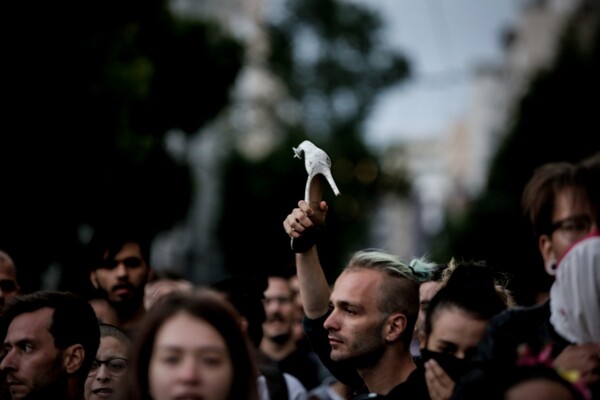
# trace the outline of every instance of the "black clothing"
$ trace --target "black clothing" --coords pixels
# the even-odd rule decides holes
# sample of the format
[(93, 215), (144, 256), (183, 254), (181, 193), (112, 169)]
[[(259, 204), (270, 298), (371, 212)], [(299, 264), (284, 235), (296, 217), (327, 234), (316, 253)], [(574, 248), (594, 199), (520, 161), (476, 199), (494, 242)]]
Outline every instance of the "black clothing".
[(408, 376), (407, 380), (393, 388), (385, 397), (385, 399), (394, 399), (399, 400), (412, 399), (416, 400), (425, 399), (430, 399), (425, 379), (425, 372), (423, 369), (417, 368)]
[(479, 361), (493, 360), (501, 362), (509, 362), (513, 363), (518, 359), (518, 346), (526, 344), (534, 354), (538, 354), (546, 344), (552, 344), (552, 358), (554, 358), (567, 347), (570, 343), (559, 335), (554, 329), (550, 322), (550, 311), (549, 300), (542, 304), (529, 307), (518, 307), (504, 311), (490, 320), (486, 333), (479, 345), (477, 354), (474, 360)]
[[(312, 347), (323, 363), (339, 381), (351, 388), (354, 397), (366, 394), (368, 391), (362, 379), (355, 369), (346, 363), (333, 361), (330, 357), (331, 348), (329, 344), (328, 333), (323, 324), (329, 315), (328, 313), (317, 319), (310, 319), (305, 317), (303, 321), (304, 329)], [(406, 380), (392, 389), (387, 395), (383, 396), (380, 395), (375, 398), (395, 399), (400, 400), (428, 400), (430, 399), (424, 376), (424, 369), (418, 366), (409, 376)]]
[(307, 391), (312, 389), (319, 385), (324, 378), (323, 373), (325, 372), (328, 376), (329, 372), (325, 370), (318, 357), (311, 351), (305, 351), (298, 349), (284, 358), (284, 359), (276, 361), (271, 359), (261, 352), (258, 354), (259, 365), (269, 366), (296, 377), (303, 385)]
[(277, 368), (272, 367), (263, 365), (259, 368), (261, 373), (265, 378), (267, 389), (269, 393), (269, 400), (289, 400), (288, 390), (289, 390), (283, 373)]
[[(559, 335), (554, 329), (550, 322), (550, 308), (549, 300), (541, 304), (528, 307), (518, 307), (506, 310), (492, 318), (488, 324), (485, 335), (479, 344), (477, 353), (472, 362), (472, 367), (467, 375), (456, 385), (452, 400), (460, 400), (473, 399), (492, 385), (495, 376), (513, 367), (518, 360), (521, 353), (526, 350), (535, 357), (548, 345), (552, 346), (550, 356), (553, 361), (570, 343)], [(596, 395), (593, 399), (599, 399)]]

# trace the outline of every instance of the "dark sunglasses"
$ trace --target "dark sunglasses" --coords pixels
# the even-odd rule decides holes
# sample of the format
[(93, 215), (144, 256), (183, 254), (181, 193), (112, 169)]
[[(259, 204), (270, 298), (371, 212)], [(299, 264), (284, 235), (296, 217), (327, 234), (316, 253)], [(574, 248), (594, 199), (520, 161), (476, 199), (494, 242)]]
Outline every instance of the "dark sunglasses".
[(0, 280), (0, 290), (3, 292), (12, 292), (16, 290), (17, 288), (16, 282), (12, 280), (8, 279), (4, 279)]

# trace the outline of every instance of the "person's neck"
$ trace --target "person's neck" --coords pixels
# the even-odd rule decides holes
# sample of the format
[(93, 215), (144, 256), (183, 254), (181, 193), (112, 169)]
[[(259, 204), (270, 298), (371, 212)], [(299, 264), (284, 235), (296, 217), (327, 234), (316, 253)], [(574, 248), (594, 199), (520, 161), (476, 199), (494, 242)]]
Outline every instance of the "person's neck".
[(271, 359), (277, 361), (283, 359), (295, 351), (297, 347), (294, 339), (290, 335), (290, 339), (285, 342), (280, 344), (273, 341), (267, 338), (263, 338), (260, 345), (260, 351), (265, 355)]
[(131, 331), (135, 329), (140, 321), (146, 313), (143, 303), (140, 302), (136, 307), (113, 307), (117, 313), (118, 324), (120, 328), (127, 331)]
[(64, 399), (71, 400), (84, 400), (84, 388), (82, 383), (74, 376), (69, 379), (67, 389), (67, 393)]
[(49, 399), (64, 400), (84, 400), (84, 391), (83, 384), (74, 376), (70, 376), (65, 383), (64, 381), (51, 384), (43, 389), (29, 394), (24, 400), (45, 400)]
[(357, 371), (365, 383), (370, 392), (376, 393), (382, 395), (386, 395), (396, 386), (406, 381), (411, 373), (416, 369), (416, 365), (409, 351), (403, 351), (399, 355), (397, 349), (388, 348), (377, 363), (371, 366), (357, 369)]

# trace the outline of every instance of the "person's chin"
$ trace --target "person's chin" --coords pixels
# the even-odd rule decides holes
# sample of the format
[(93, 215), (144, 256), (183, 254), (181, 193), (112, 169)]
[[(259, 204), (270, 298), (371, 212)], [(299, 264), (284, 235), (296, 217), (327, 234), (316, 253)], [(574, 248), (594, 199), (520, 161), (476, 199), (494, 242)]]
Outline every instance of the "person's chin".
[(13, 400), (16, 400), (26, 398), (26, 397), (29, 393), (28, 388), (25, 386), (21, 384), (10, 384), (9, 387), (9, 391)]
[(338, 350), (333, 350), (333, 348), (330, 354), (330, 357), (332, 361), (337, 361), (335, 362), (342, 361), (348, 359), (348, 356), (344, 353)]

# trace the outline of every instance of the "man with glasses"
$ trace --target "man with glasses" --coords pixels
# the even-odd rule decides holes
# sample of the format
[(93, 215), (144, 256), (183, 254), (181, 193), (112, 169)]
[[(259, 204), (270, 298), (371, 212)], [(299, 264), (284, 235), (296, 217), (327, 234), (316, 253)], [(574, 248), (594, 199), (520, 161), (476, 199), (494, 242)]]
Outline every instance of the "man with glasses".
[(115, 400), (124, 398), (124, 383), (123, 378), (128, 368), (129, 352), (131, 342), (125, 333), (115, 326), (107, 324), (100, 324), (100, 331), (101, 338), (99, 347), (85, 383), (85, 388), (84, 392), (85, 400)]
[(294, 326), (297, 319), (298, 310), (293, 300), (293, 291), (286, 276), (268, 276), (268, 286), (264, 293), (263, 303), (265, 310), (266, 318), (263, 324), (263, 337), (260, 344), (259, 351), (260, 362), (267, 365), (277, 368), (282, 372), (295, 376), (304, 386), (308, 390), (315, 388), (331, 375), (329, 371), (323, 366), (318, 357), (312, 350), (299, 347), (294, 334)]
[(0, 317), (2, 314), (6, 303), (8, 302), (20, 292), (20, 288), (17, 282), (15, 264), (9, 254), (4, 251), (0, 250)]
[(4, 380), (12, 400), (50, 399), (83, 400), (84, 383), (97, 352), (100, 334), (98, 324), (93, 309), (86, 301), (71, 293), (52, 291), (39, 291), (16, 297), (6, 308), (0, 336), (3, 342), (3, 355), (0, 365)]
[[(523, 191), (522, 203), (525, 214), (530, 220), (546, 272), (552, 276), (556, 275), (559, 262), (572, 246), (583, 239), (598, 232), (599, 222), (600, 152), (577, 164), (562, 162), (544, 164), (536, 169)], [(587, 385), (598, 387), (600, 364), (600, 343), (574, 343), (561, 336), (556, 330), (551, 321), (553, 299), (549, 297), (544, 301), (533, 306), (515, 308), (502, 313), (490, 321), (488, 330), (478, 349), (477, 359), (481, 362), (480, 367), (475, 371), (457, 388), (456, 399), (469, 398), (468, 394), (472, 388), (488, 384), (487, 379), (502, 370), (502, 365), (513, 364), (523, 352), (535, 357), (547, 350), (546, 358), (556, 369), (575, 371), (584, 378)], [(589, 302), (600, 303), (600, 294), (589, 292)], [(586, 294), (573, 292), (571, 296), (585, 296)], [(577, 274), (577, 265), (570, 269)]]
[(600, 185), (594, 172), (593, 164), (587, 166), (583, 163), (578, 165), (564, 162), (544, 164), (536, 170), (524, 190), (522, 199), (523, 209), (529, 219), (533, 229), (533, 233), (537, 237), (539, 250), (547, 273), (554, 276), (557, 262), (570, 246), (598, 228), (598, 202), (595, 185)]

